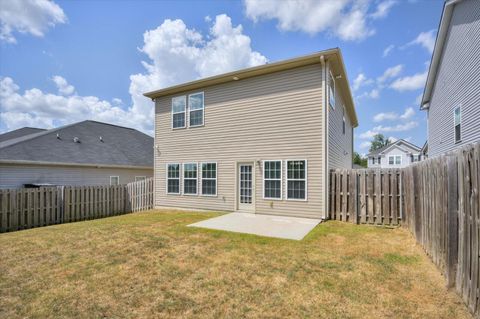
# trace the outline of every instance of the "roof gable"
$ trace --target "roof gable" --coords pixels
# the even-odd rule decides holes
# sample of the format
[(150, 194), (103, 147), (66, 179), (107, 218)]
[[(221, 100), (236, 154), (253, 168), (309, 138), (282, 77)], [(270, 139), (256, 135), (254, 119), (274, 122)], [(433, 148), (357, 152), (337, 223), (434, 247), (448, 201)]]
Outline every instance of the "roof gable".
[(369, 153), (367, 156), (373, 156), (385, 153), (390, 149), (394, 147), (396, 147), (405, 152), (420, 152), (421, 148), (413, 144), (402, 139), (399, 139), (392, 143)]

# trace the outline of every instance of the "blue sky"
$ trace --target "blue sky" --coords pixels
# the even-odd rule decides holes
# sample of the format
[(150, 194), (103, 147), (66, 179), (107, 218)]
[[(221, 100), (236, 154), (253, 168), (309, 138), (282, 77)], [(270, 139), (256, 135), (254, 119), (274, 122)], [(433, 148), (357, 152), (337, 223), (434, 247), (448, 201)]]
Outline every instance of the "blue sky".
[(333, 47), (341, 47), (352, 87), (360, 125), (355, 131), (355, 149), (366, 154), (371, 135), (378, 132), (394, 138), (405, 138), (420, 146), (426, 139), (426, 115), (419, 110), (419, 102), (444, 1), (347, 0), (294, 2), (290, 1), (140, 1), (15, 1), (5, 0), (0, 11), (0, 132), (24, 126), (52, 127), (88, 118), (135, 127), (150, 134), (153, 128), (153, 103), (140, 95), (145, 91), (236, 69), (298, 56)]

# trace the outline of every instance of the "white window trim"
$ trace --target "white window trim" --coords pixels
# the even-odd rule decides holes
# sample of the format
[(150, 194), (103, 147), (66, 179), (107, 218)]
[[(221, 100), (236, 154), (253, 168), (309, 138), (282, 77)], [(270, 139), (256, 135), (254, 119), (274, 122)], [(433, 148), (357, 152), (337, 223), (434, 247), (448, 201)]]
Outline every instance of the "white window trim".
[[(395, 165), (395, 155), (389, 155), (388, 158), (388, 164), (391, 165)], [(390, 158), (391, 159), (392, 158), (393, 159), (391, 164)]]
[[(110, 186), (116, 185), (120, 185), (120, 180), (119, 176), (110, 176)], [(117, 178), (118, 182), (117, 184), (112, 184), (112, 178)]]
[[(395, 155), (395, 165), (402, 165), (402, 157), (404, 156), (400, 155)], [(397, 163), (396, 159), (399, 158), (400, 158), (400, 160), (398, 164)]]
[[(389, 155), (388, 160), (389, 158), (388, 164), (391, 165), (402, 165), (402, 155)], [(397, 164), (396, 160), (397, 158), (398, 157), (400, 158), (400, 162)], [(390, 159), (393, 158), (393, 164), (390, 163)]]
[[(453, 137), (454, 141), (454, 144), (457, 144), (462, 142), (462, 121), (462, 112), (461, 105), (459, 105), (455, 107), (453, 113), (454, 131)], [(456, 140), (455, 132), (456, 130), (456, 126), (459, 125), (460, 125), (460, 139), (458, 140)], [(458, 108), (460, 111), (459, 122), (457, 125), (455, 122), (455, 113)]]
[[(262, 178), (263, 182), (262, 189), (262, 198), (265, 200), (273, 200), (282, 201), (283, 199), (283, 161), (281, 160), (263, 160), (262, 163)], [(280, 180), (280, 198), (265, 197), (265, 179), (266, 181), (265, 174), (265, 162), (280, 162), (280, 179), (274, 179), (270, 178), (267, 180)]]
[[(134, 178), (135, 182), (143, 180), (147, 179), (146, 178), (146, 176), (135, 176), (135, 180)], [(139, 178), (141, 178), (141, 180), (136, 180)]]
[[(215, 161), (205, 161), (199, 163), (200, 167), (200, 180), (201, 196), (210, 197), (218, 197), (218, 163)], [(209, 194), (203, 194), (203, 184), (202, 182), (204, 178), (203, 177), (203, 173), (202, 168), (203, 164), (215, 164), (216, 166), (216, 171), (215, 178), (205, 178), (205, 180), (215, 180), (215, 195)]]
[[(182, 188), (181, 177), (182, 171), (181, 167), (182, 167), (181, 163), (166, 163), (166, 185), (165, 193), (168, 195), (180, 195), (181, 193)], [(173, 193), (168, 191), (168, 179), (169, 181), (168, 172), (168, 166), (171, 165), (179, 165), (179, 178), (178, 176), (179, 184), (179, 192), (177, 193)], [(174, 179), (173, 177), (172, 179)]]
[(331, 91), (330, 91), (332, 86), (330, 82), (330, 80), (328, 84), (329, 89), (328, 91), (329, 97), (328, 102), (329, 106), (333, 109), (335, 109), (336, 99), (336, 86), (335, 79), (332, 72), (330, 71), (329, 70), (330, 78), (330, 79), (333, 83), (333, 98), (334, 102), (333, 106), (330, 102), (331, 100)]
[[(188, 163), (183, 163), (182, 168), (182, 172), (181, 179), (182, 177), (182, 182), (183, 188), (182, 186), (181, 191), (182, 195), (189, 196), (197, 196), (199, 192), (198, 191), (198, 184), (199, 176), (198, 163), (196, 162), (186, 162)], [(193, 178), (185, 178), (184, 171), (185, 173), (185, 165), (189, 165), (190, 164), (195, 164), (197, 169), (197, 176), (195, 179)], [(192, 180), (196, 180), (196, 193), (185, 193), (184, 187), (185, 185), (185, 180)]]
[[(305, 159), (287, 159), (284, 166), (285, 172), (285, 181), (286, 185), (285, 190), (286, 188), (285, 199), (288, 201), (299, 201), (304, 202), (308, 201), (308, 161)], [(305, 180), (304, 178), (305, 184), (305, 197), (304, 199), (300, 199), (288, 198), (288, 180), (289, 182), (288, 175), (288, 162), (291, 161), (305, 161)], [(304, 179), (289, 179), (292, 180), (296, 180), (301, 181)]]
[[(187, 113), (187, 106), (188, 108), (187, 101), (187, 96), (185, 95), (180, 96), (172, 97), (171, 102), (171, 128), (172, 130), (183, 129), (187, 127), (187, 120), (188, 122)], [(173, 112), (173, 100), (176, 98), (182, 98), (182, 96), (185, 102), (185, 107), (183, 112)], [(183, 113), (185, 114), (185, 118), (184, 125), (183, 127), (173, 127), (173, 122), (174, 114), (180, 114)]]
[[(199, 92), (197, 92), (189, 94), (188, 97), (188, 126), (192, 128), (199, 127), (201, 127), (205, 125), (205, 95), (203, 91)], [(191, 110), (190, 105), (190, 98), (192, 95), (196, 95), (197, 94), (202, 94), (203, 107), (202, 108), (202, 124), (200, 125), (190, 125), (189, 119), (190, 121), (190, 113), (193, 111), (197, 111), (201, 109)]]

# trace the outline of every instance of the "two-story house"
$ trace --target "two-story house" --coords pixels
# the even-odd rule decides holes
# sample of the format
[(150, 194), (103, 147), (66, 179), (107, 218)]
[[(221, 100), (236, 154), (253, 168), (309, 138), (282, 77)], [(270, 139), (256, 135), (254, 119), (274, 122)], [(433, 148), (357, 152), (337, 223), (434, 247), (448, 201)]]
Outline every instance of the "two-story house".
[(371, 152), (367, 155), (368, 159), (368, 168), (402, 168), (407, 166), (412, 163), (417, 162), (423, 159), (422, 152), (421, 148), (409, 142), (402, 139), (399, 139), (392, 143)]
[(357, 126), (357, 119), (346, 73), (340, 50), (336, 48), (305, 56), (236, 71), (150, 92), (144, 95), (155, 101), (155, 152), (154, 156), (155, 206), (242, 212), (318, 218), (326, 218), (328, 193), (328, 170), (334, 168), (352, 168), (353, 128)]
[(428, 125), (428, 157), (434, 157), (467, 144), (480, 141), (480, 0), (450, 0), (445, 2), (432, 58), (420, 109), (427, 111)]

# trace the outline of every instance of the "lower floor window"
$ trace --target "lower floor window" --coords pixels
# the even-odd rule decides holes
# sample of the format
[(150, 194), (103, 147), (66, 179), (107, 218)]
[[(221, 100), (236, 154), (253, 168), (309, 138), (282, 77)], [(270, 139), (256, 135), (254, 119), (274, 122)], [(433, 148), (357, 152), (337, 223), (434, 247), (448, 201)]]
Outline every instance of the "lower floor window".
[(306, 198), (307, 165), (306, 160), (295, 160), (291, 161), (287, 161), (287, 199), (294, 199), (305, 200)]
[(389, 156), (389, 165), (400, 165), (401, 163), (401, 155), (392, 155), (394, 156)]
[(167, 164), (167, 193), (172, 194), (179, 194), (180, 192), (180, 164)]
[(119, 185), (119, 176), (110, 176), (110, 185)]
[(215, 163), (202, 163), (201, 165), (202, 174), (202, 178), (201, 182), (202, 186), (202, 195), (216, 195), (217, 191), (217, 164)]
[(184, 178), (184, 194), (196, 195), (197, 193), (197, 164), (195, 163), (187, 163), (189, 164), (184, 164), (183, 170)]
[(282, 175), (282, 168), (281, 161), (264, 161), (263, 169), (264, 185), (264, 199), (281, 199), (282, 197), (281, 193)]

